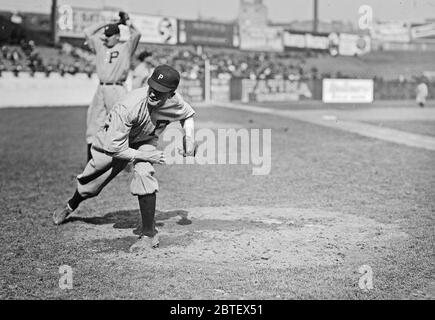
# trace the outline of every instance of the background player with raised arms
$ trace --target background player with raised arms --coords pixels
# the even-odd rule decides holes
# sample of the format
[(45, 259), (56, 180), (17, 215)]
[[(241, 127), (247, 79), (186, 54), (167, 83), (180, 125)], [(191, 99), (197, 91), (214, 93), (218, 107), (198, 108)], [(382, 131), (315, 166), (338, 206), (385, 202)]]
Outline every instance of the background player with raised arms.
[[(141, 35), (131, 22), (127, 13), (123, 12), (119, 12), (120, 21), (116, 23), (101, 23), (90, 27), (84, 30), (86, 41), (89, 47), (96, 55), (96, 71), (100, 82), (87, 113), (87, 123), (86, 138), (88, 154), (88, 161), (91, 155), (90, 148), (94, 137), (98, 130), (103, 126), (107, 116), (111, 110), (114, 104), (124, 97), (127, 92), (125, 84), (130, 68), (131, 59), (138, 45)], [(130, 31), (130, 38), (125, 42), (120, 42), (120, 33), (119, 24), (123, 24), (128, 26)], [(104, 34), (100, 36), (99, 31), (104, 28)]]

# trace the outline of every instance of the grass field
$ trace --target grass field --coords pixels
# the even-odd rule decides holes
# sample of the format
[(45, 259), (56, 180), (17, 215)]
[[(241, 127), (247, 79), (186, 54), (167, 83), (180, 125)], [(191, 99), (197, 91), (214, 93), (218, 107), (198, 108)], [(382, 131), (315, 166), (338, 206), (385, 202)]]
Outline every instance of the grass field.
[[(433, 151), (403, 146), (273, 115), (262, 115), (223, 108), (197, 107), (197, 127), (224, 128), (231, 127), (272, 128), (272, 170), (268, 176), (252, 176), (250, 165), (171, 165), (156, 167), (161, 189), (157, 199), (157, 220), (161, 235), (161, 248), (144, 254), (128, 252), (128, 247), (137, 240), (133, 232), (139, 222), (138, 202), (128, 191), (128, 172), (122, 172), (98, 197), (84, 202), (69, 223), (54, 228), (50, 213), (68, 199), (75, 187), (75, 177), (85, 165), (84, 129), (86, 108), (0, 109), (0, 192), (0, 231), (1, 277), (0, 298), (5, 299), (126, 299), (328, 299), (434, 299), (434, 258), (435, 168)], [(73, 268), (74, 286), (70, 291), (59, 289), (59, 266), (67, 264)], [(369, 265), (373, 271), (373, 289), (365, 293), (359, 287), (359, 267)], [(434, 133), (417, 122), (409, 124), (424, 134)]]
[(378, 126), (391, 128), (413, 133), (430, 136), (435, 137), (435, 121), (427, 120), (429, 121), (415, 120), (408, 121), (376, 121), (368, 122)]

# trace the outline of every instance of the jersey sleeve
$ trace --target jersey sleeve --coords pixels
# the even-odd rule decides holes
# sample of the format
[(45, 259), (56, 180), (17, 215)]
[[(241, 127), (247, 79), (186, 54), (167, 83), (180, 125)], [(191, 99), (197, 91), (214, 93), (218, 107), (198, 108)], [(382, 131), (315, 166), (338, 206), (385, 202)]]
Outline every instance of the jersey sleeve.
[(95, 34), (94, 36), (88, 37), (86, 41), (89, 48), (95, 53), (98, 51), (101, 46), (101, 39), (100, 39), (98, 34)]
[(131, 129), (132, 125), (132, 121), (126, 108), (120, 104), (115, 105), (110, 113), (102, 130), (104, 131), (103, 146), (104, 151), (111, 153), (115, 153), (124, 151), (129, 148), (129, 136)]
[(168, 107), (163, 109), (162, 112), (167, 120), (172, 121), (170, 122), (184, 120), (191, 117), (195, 114), (195, 112), (191, 105), (184, 100), (180, 94), (176, 93), (174, 97), (172, 98), (172, 102)]
[(140, 39), (141, 38), (141, 34), (135, 29), (132, 30), (129, 40), (127, 40), (127, 42), (130, 54), (132, 57), (136, 50)]
[(180, 121), (192, 117), (195, 113), (195, 112), (191, 105), (182, 99), (181, 102), (179, 111), (176, 114), (177, 118), (176, 120)]
[(191, 105), (185, 101), (184, 101), (182, 109), (182, 119), (179, 120), (184, 120), (193, 116), (194, 116), (195, 112)]

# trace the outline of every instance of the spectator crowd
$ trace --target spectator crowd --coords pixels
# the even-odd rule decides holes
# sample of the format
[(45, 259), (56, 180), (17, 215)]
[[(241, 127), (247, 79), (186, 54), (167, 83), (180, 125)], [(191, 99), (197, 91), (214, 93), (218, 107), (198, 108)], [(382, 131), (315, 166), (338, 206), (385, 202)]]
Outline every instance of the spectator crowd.
[[(147, 62), (151, 68), (159, 64), (169, 64), (175, 67), (185, 79), (203, 79), (206, 58), (210, 62), (211, 77), (225, 79), (234, 78), (247, 78), (255, 80), (263, 79), (267, 80), (274, 79), (303, 80), (330, 78), (358, 78), (358, 75), (348, 75), (339, 71), (332, 73), (320, 73), (317, 68), (307, 64), (307, 59), (316, 57), (326, 54), (312, 51), (278, 52), (253, 52), (230, 49), (208, 47), (199, 49), (192, 46), (170, 46), (146, 44), (141, 44), (136, 52), (136, 58), (131, 66), (132, 71), (137, 65), (141, 54), (147, 51)], [(0, 51), (0, 77), (4, 71), (12, 71), (16, 77), (22, 72), (28, 72), (32, 76), (37, 72), (43, 72), (48, 77), (52, 72), (56, 72), (63, 76), (84, 73), (91, 77), (95, 70), (94, 56), (83, 43), (80, 47), (65, 42), (55, 48), (51, 47), (37, 47), (33, 40), (21, 40), (19, 45), (2, 44)], [(421, 81), (420, 76), (409, 79), (399, 75), (397, 83), (405, 83), (411, 81)], [(373, 80), (383, 82), (382, 76), (375, 76)]]
[(48, 77), (53, 72), (57, 72), (63, 76), (66, 74), (86, 73), (90, 78), (94, 70), (92, 57), (78, 54), (79, 49), (66, 44), (57, 49), (41, 47), (38, 48), (33, 40), (21, 40), (19, 45), (13, 45), (3, 44), (0, 49), (0, 77), (3, 71), (12, 71), (17, 78), (21, 72), (27, 72), (33, 77), (36, 72), (43, 72)]
[[(163, 63), (172, 65), (180, 72), (183, 78), (194, 79), (202, 79), (204, 72), (204, 60), (208, 59), (211, 67), (212, 77), (223, 78), (237, 77), (255, 79), (285, 79), (296, 80), (302, 78), (316, 78), (321, 77), (316, 68), (307, 69), (305, 65), (305, 59), (318, 53), (303, 52), (297, 53), (279, 53), (245, 52), (234, 49), (206, 48), (200, 52), (192, 46), (174, 46), (142, 45), (136, 52), (137, 57), (145, 50), (151, 54), (147, 61), (152, 67)], [(48, 77), (52, 71), (64, 76), (66, 74), (86, 73), (90, 77), (95, 70), (94, 57), (92, 53), (84, 47), (74, 46), (68, 43), (62, 43), (58, 48), (37, 47), (33, 40), (26, 41), (22, 40), (19, 45), (2, 44), (0, 58), (0, 77), (2, 71), (11, 71), (18, 76), (20, 72), (28, 72), (33, 75), (37, 72), (44, 72)], [(132, 70), (140, 62), (136, 60), (131, 66)]]

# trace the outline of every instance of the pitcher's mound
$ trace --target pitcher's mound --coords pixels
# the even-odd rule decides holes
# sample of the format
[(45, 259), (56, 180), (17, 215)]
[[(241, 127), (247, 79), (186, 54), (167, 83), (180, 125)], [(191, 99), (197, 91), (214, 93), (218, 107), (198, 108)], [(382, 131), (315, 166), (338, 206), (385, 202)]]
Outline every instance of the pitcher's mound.
[[(115, 230), (113, 224), (87, 226), (79, 231), (76, 227), (76, 238), (85, 239), (106, 248), (96, 251), (114, 258), (129, 255), (129, 259), (152, 258), (144, 260), (155, 263), (160, 259), (181, 260), (200, 263), (224, 263), (242, 265), (266, 265), (273, 268), (303, 267), (340, 264), (346, 259), (352, 259), (363, 254), (375, 253), (390, 245), (392, 241), (399, 240), (408, 236), (395, 225), (382, 224), (374, 220), (349, 214), (311, 209), (258, 207), (196, 207), (180, 210), (179, 216), (176, 209), (169, 214), (160, 211), (155, 217), (160, 225), (160, 248), (132, 254), (128, 252), (128, 247), (135, 241), (131, 229)], [(180, 221), (190, 221), (191, 223), (180, 223)]]

